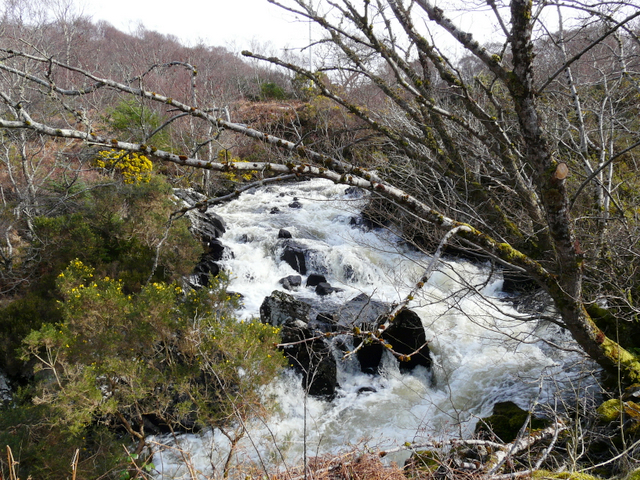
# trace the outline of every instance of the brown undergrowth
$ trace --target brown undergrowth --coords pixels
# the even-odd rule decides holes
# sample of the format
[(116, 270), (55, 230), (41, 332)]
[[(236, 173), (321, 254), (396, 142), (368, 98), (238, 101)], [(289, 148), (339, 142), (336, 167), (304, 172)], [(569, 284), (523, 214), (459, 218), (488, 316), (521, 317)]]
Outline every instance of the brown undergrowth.
[[(352, 452), (339, 456), (323, 456), (310, 459), (305, 476), (304, 468), (298, 468), (272, 476), (270, 480), (398, 480), (408, 480), (404, 470), (394, 463), (388, 466), (383, 464), (378, 455), (370, 454), (357, 454), (357, 452)], [(411, 478), (428, 478), (415, 476)]]

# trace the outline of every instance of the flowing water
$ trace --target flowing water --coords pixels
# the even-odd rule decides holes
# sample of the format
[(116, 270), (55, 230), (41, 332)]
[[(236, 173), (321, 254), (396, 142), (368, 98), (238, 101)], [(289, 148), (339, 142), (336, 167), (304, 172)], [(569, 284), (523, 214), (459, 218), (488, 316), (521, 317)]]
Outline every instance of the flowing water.
[[(593, 382), (587, 372), (596, 369), (578, 350), (569, 336), (553, 323), (525, 320), (510, 304), (501, 291), (502, 281), (489, 266), (460, 261), (444, 261), (409, 306), (422, 318), (433, 361), (431, 372), (421, 368), (401, 374), (394, 359), (386, 357), (380, 377), (361, 373), (354, 359), (339, 362), (339, 391), (332, 403), (303, 395), (300, 379), (289, 373), (273, 381), (263, 393), (276, 401), (276, 410), (273, 416), (247, 424), (248, 433), (237, 448), (236, 463), (263, 465), (271, 472), (298, 464), (303, 457), (342, 451), (347, 446), (387, 449), (413, 441), (471, 436), (479, 417), (490, 415), (495, 402), (510, 400), (527, 409), (535, 402), (547, 405), (560, 395), (565, 399)], [(389, 302), (403, 300), (428, 265), (430, 257), (412, 249), (387, 230), (367, 230), (351, 225), (368, 199), (348, 193), (345, 187), (321, 180), (269, 187), (243, 194), (239, 199), (213, 209), (228, 225), (222, 240), (232, 253), (222, 263), (232, 279), (230, 290), (243, 294), (244, 308), (238, 315), (243, 318), (258, 316), (260, 303), (273, 291), (282, 288), (279, 279), (297, 273), (281, 259), (283, 241), (278, 239), (279, 229), (288, 229), (296, 243), (306, 246), (308, 272), (324, 274), (330, 284), (343, 290), (321, 298), (310, 288), (300, 287), (295, 296), (328, 306), (341, 304), (361, 293)], [(154, 440), (172, 445), (153, 458), (162, 478), (190, 478), (186, 464), (191, 464), (203, 477), (221, 475), (230, 442), (216, 429), (197, 434), (180, 436), (177, 441), (161, 437)], [(296, 200), (303, 208), (289, 207)], [(270, 213), (275, 206), (280, 213)]]

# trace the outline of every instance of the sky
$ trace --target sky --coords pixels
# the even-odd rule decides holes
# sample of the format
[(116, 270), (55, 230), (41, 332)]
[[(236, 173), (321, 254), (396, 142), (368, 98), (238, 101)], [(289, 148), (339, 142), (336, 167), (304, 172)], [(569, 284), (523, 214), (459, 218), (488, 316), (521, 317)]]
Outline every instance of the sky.
[[(264, 0), (60, 0), (74, 2), (78, 10), (95, 21), (105, 20), (123, 32), (134, 33), (141, 23), (146, 29), (176, 36), (184, 45), (191, 46), (201, 43), (208, 46), (221, 46), (237, 53), (245, 49), (267, 55), (281, 56), (283, 49), (288, 48), (299, 54), (301, 48), (309, 44), (309, 39), (318, 40), (324, 33), (320, 28)], [(462, 8), (448, 11), (451, 19), (464, 30), (472, 32), (479, 42), (496, 41), (501, 34), (495, 18), (487, 12), (486, 6), (470, 6), (469, 0), (451, 0)], [(438, 44), (448, 56), (457, 57), (466, 52), (448, 34), (432, 31)], [(312, 55), (313, 51), (306, 50), (301, 56), (305, 58)]]
[(148, 29), (176, 36), (186, 45), (193, 45), (201, 42), (206, 45), (228, 47), (231, 51), (252, 50), (254, 45), (271, 42), (276, 51), (286, 47), (302, 47), (309, 38), (309, 23), (298, 20), (291, 14), (263, 0), (76, 0), (77, 7), (86, 15), (92, 17), (94, 21), (105, 20), (120, 30), (128, 33), (136, 30), (137, 26), (141, 23)]

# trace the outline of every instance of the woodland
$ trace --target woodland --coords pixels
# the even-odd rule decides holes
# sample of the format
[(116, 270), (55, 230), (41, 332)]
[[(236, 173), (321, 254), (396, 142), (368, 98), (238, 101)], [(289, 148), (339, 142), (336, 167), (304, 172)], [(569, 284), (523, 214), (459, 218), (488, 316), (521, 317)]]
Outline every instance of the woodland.
[[(324, 34), (313, 46), (314, 68), (306, 64), (306, 52), (270, 52), (267, 44), (239, 54), (222, 47), (180, 45), (176, 38), (142, 28), (127, 34), (78, 14), (66, 3), (5, 2), (0, 23), (0, 196), (0, 371), (11, 387), (0, 407), (1, 478), (149, 478), (154, 474), (146, 438), (160, 426), (176, 434), (217, 426), (234, 445), (242, 437), (245, 420), (270, 411), (259, 389), (285, 367), (278, 329), (256, 321), (238, 322), (234, 314), (241, 300), (228, 292), (226, 272), (208, 279), (208, 288), (194, 288), (187, 280), (207, 248), (190, 229), (186, 208), (176, 202), (172, 189), (191, 188), (207, 197), (195, 207), (203, 209), (265, 185), (318, 177), (371, 192), (369, 215), (436, 259), (445, 252), (487, 262), (546, 298), (556, 314), (535, 320), (553, 322), (569, 332), (584, 353), (601, 367), (602, 397), (598, 410), (580, 404), (541, 425), (525, 414), (511, 439), (482, 436), (445, 445), (406, 445), (415, 453), (404, 468), (380, 464), (379, 455), (351, 452), (340, 460), (318, 459), (278, 478), (611, 478), (640, 479), (640, 250), (640, 166), (640, 8), (632, 2), (535, 2), (528, 0), (435, 5), (427, 0), (377, 0), (320, 2), (268, 0), (315, 23)], [(482, 45), (452, 20), (459, 13), (473, 16), (473, 8), (487, 12), (498, 27), (493, 43)], [(370, 330), (352, 333), (375, 343), (411, 299), (411, 294)], [(228, 464), (221, 476), (264, 476), (260, 469), (236, 471)], [(429, 279), (429, 270), (414, 288), (419, 291)], [(474, 461), (460, 450), (477, 449)]]

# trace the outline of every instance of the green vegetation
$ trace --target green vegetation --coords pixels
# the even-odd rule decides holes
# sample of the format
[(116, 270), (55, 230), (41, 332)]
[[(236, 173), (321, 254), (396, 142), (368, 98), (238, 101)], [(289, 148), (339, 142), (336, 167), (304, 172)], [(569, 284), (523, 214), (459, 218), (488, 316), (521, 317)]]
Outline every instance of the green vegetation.
[(542, 470), (537, 470), (532, 476), (533, 479), (566, 480), (599, 480), (598, 477), (593, 476), (585, 473), (575, 472), (553, 472)]
[(547, 426), (548, 422), (533, 416), (529, 418), (530, 413), (522, 409), (512, 402), (501, 402), (494, 405), (492, 415), (481, 420), (476, 429), (476, 433), (480, 433), (484, 435), (493, 435), (503, 442), (509, 443), (516, 439), (521, 429), (525, 423), (529, 419), (528, 430), (535, 430), (543, 428)]
[(260, 85), (261, 94), (261, 100), (283, 100), (288, 98), (287, 94), (282, 87), (272, 82), (267, 82)]
[[(196, 431), (204, 427), (222, 426), (266, 411), (258, 390), (284, 365), (281, 354), (272, 346), (280, 340), (277, 330), (257, 322), (239, 322), (234, 316), (239, 298), (226, 292), (227, 280), (223, 274), (212, 280), (207, 290), (183, 290), (182, 279), (192, 271), (201, 248), (189, 231), (186, 217), (169, 221), (170, 214), (178, 207), (171, 198), (171, 188), (163, 176), (147, 172), (142, 180), (124, 172), (110, 183), (86, 184), (64, 214), (34, 218), (35, 240), (24, 249), (35, 280), (0, 308), (0, 366), (19, 387), (11, 404), (0, 406), (0, 444), (9, 446), (20, 463), (18, 471), (21, 478), (66, 478), (75, 450), (80, 449), (78, 474), (92, 479), (108, 472), (114, 479), (134, 464), (142, 467), (146, 461), (145, 436), (160, 432)], [(125, 455), (124, 447), (138, 458)]]
[[(332, 33), (333, 43), (322, 41), (323, 69), (315, 72), (271, 57), (262, 59), (290, 69), (291, 77), (247, 63), (224, 49), (187, 47), (143, 29), (135, 38), (83, 19), (39, 24), (14, 20), (29, 17), (30, 2), (7, 5), (3, 16), (2, 121), (15, 123), (2, 131), (0, 241), (0, 366), (16, 388), (12, 403), (0, 406), (0, 446), (9, 445), (20, 463), (20, 478), (67, 478), (75, 449), (81, 449), (78, 476), (127, 477), (126, 465), (149, 469), (145, 435), (159, 431), (194, 431), (209, 425), (227, 425), (264, 409), (258, 390), (283, 363), (271, 346), (279, 332), (254, 322), (242, 323), (232, 317), (238, 299), (228, 294), (225, 276), (212, 280), (211, 291), (189, 291), (182, 283), (203, 249), (189, 232), (186, 217), (172, 219), (171, 186), (190, 186), (206, 193), (230, 194), (240, 182), (260, 181), (274, 171), (267, 165), (242, 173), (232, 167), (239, 161), (311, 165), (308, 148), (323, 154), (322, 167), (362, 185), (375, 176), (378, 196), (369, 206), (371, 218), (396, 230), (425, 251), (439, 244), (443, 233), (425, 222), (474, 225), (469, 240), (501, 268), (510, 263), (549, 293), (559, 316), (584, 351), (609, 371), (607, 400), (597, 410), (571, 406), (556, 415), (571, 425), (554, 439), (541, 439), (516, 461), (508, 460), (495, 475), (517, 476), (537, 458), (550, 453), (534, 477), (584, 479), (592, 477), (563, 470), (585, 470), (605, 477), (638, 478), (637, 464), (624, 458), (639, 455), (640, 407), (632, 391), (623, 388), (640, 376), (640, 250), (640, 185), (638, 174), (639, 95), (637, 25), (621, 18), (637, 6), (617, 10), (595, 2), (580, 4), (589, 19), (568, 19), (564, 33), (543, 14), (532, 18), (530, 2), (508, 2), (512, 8), (495, 10), (510, 33), (481, 48), (463, 33), (454, 37), (464, 44), (467, 57), (446, 60), (432, 43), (424, 22), (443, 22), (453, 13), (424, 2), (412, 10), (409, 2), (338, 2), (350, 15), (324, 17), (323, 3), (300, 2), (296, 3)], [(513, 440), (529, 415), (511, 405), (500, 405), (486, 422), (488, 439)], [(220, 121), (229, 111), (233, 121), (304, 146), (279, 157), (269, 144), (254, 144)], [(484, 454), (471, 457), (459, 449), (455, 461), (421, 448), (414, 459), (438, 475), (456, 477), (459, 460), (487, 462)], [(148, 144), (146, 151), (176, 153), (176, 164), (158, 162), (135, 151), (109, 149), (117, 140)], [(91, 132), (102, 137), (101, 142), (72, 143), (67, 134), (73, 128), (77, 139)], [(205, 161), (217, 158), (227, 164), (214, 175)], [(207, 169), (196, 173), (183, 165), (195, 158)], [(461, 240), (451, 251), (470, 253), (470, 244)], [(68, 57), (63, 61), (53, 53), (65, 43)], [(95, 51), (101, 51), (100, 68), (90, 69)], [(372, 28), (374, 18), (390, 19), (384, 28)], [(543, 425), (532, 419), (530, 432), (538, 435)], [(424, 23), (409, 21), (422, 8)], [(46, 134), (34, 126), (41, 122), (51, 129)], [(101, 74), (110, 81), (93, 83)]]
[[(125, 292), (138, 292), (147, 280), (172, 282), (191, 272), (201, 248), (190, 233), (186, 218), (168, 224), (168, 217), (175, 207), (169, 196), (172, 189), (163, 177), (155, 175), (139, 185), (121, 183), (87, 185), (84, 194), (76, 196), (75, 204), (68, 204), (67, 213), (55, 216), (38, 216), (33, 221), (34, 240), (23, 248), (22, 275), (30, 280), (20, 293), (0, 307), (0, 368), (14, 378), (25, 379), (30, 375), (15, 354), (22, 340), (31, 329), (38, 329), (43, 322), (55, 323), (61, 319), (56, 303), (59, 298), (55, 283), (56, 276), (75, 258), (93, 266), (99, 274), (121, 279)], [(167, 232), (167, 237), (162, 248), (157, 252), (158, 243)], [(158, 259), (154, 269), (156, 254)]]
[(120, 139), (124, 140), (140, 142), (152, 142), (157, 148), (170, 149), (171, 143), (170, 133), (168, 129), (163, 129), (157, 130), (164, 122), (163, 118), (154, 110), (148, 105), (135, 99), (127, 99), (119, 102), (115, 107), (107, 109), (106, 115), (104, 120), (111, 130), (118, 135)]
[[(62, 454), (61, 462), (68, 463), (74, 448), (83, 448), (85, 459), (100, 452), (117, 451), (117, 444), (124, 444), (137, 453), (143, 452), (146, 435), (160, 431), (191, 431), (210, 426), (221, 425), (256, 414), (263, 407), (258, 388), (272, 378), (283, 364), (283, 359), (273, 346), (278, 340), (278, 329), (256, 322), (239, 322), (232, 316), (238, 300), (226, 293), (225, 277), (217, 277), (207, 290), (185, 292), (179, 285), (156, 282), (146, 285), (137, 293), (127, 295), (120, 280), (94, 275), (96, 270), (75, 259), (57, 278), (62, 321), (55, 324), (46, 323), (26, 336), (21, 358), (34, 364), (35, 381), (21, 392), (22, 401), (2, 421), (0, 439), (25, 459), (26, 473), (41, 478), (59, 478), (61, 464), (51, 460)], [(80, 463), (86, 476), (98, 474), (88, 461)], [(15, 427), (16, 417), (29, 428)], [(29, 440), (34, 431), (39, 441), (34, 444)], [(111, 462), (117, 463), (124, 459), (118, 454)]]

